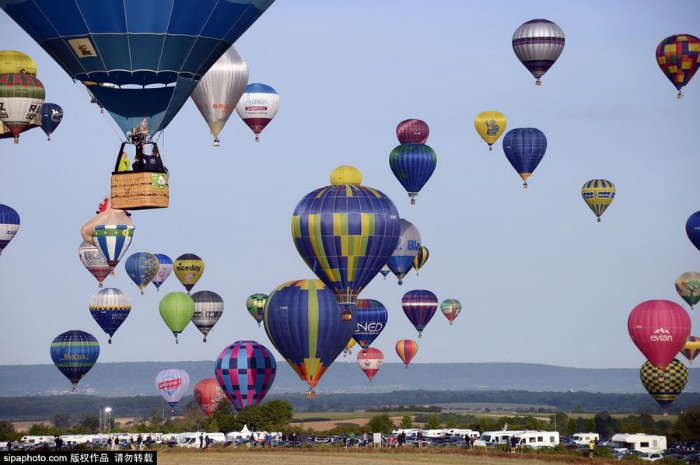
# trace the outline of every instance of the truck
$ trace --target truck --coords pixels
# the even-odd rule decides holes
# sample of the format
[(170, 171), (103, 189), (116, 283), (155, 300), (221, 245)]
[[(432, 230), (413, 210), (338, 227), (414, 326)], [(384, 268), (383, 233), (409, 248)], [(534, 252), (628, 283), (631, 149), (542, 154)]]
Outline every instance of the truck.
[(572, 435), (572, 439), (574, 443), (578, 444), (580, 446), (588, 446), (591, 441), (597, 442), (600, 437), (598, 433), (594, 433), (590, 432), (586, 433), (580, 432), (581, 433), (576, 433)]
[(616, 450), (625, 449), (632, 451), (636, 451), (645, 453), (658, 452), (665, 450), (667, 447), (667, 440), (665, 436), (657, 435), (649, 435), (641, 433), (630, 434), (626, 433), (619, 433), (612, 436), (608, 446)]

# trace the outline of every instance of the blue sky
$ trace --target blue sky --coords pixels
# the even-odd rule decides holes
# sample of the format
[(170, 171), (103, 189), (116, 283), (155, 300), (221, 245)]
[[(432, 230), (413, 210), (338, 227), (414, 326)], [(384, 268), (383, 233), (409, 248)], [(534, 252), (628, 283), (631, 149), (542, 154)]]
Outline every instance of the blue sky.
[[(235, 45), (250, 67), (250, 82), (268, 83), (280, 93), (280, 111), (258, 142), (235, 114), (221, 134), (222, 147), (213, 148), (207, 125), (189, 101), (161, 137), (161, 151), (171, 174), (171, 205), (169, 209), (134, 212), (135, 238), (128, 253), (147, 251), (172, 256), (194, 252), (205, 260), (206, 272), (194, 290), (213, 290), (225, 298), (225, 312), (205, 344), (194, 326), (187, 327), (177, 346), (157, 311), (160, 298), (168, 292), (183, 289), (173, 274), (157, 294), (152, 285), (142, 297), (121, 266), (104, 284), (130, 293), (133, 310), (110, 344), (88, 312), (88, 302), (97, 284), (77, 259), (81, 228), (107, 193), (119, 139), (107, 114), (101, 115), (80, 83), (76, 83), (4, 13), (0, 13), (0, 48), (20, 50), (34, 57), (49, 100), (64, 107), (65, 118), (49, 143), (39, 129), (23, 135), (20, 145), (0, 142), (0, 200), (21, 213), (22, 229), (0, 258), (0, 364), (50, 363), (49, 344), (56, 335), (71, 328), (92, 332), (103, 344), (99, 362), (214, 360), (223, 347), (238, 339), (254, 339), (273, 349), (264, 332), (245, 311), (245, 298), (253, 292), (268, 292), (286, 280), (314, 277), (295, 250), (290, 233), (291, 215), (298, 201), (308, 192), (326, 184), (335, 166), (351, 163), (363, 172), (363, 184), (380, 189), (392, 198), (402, 216), (416, 225), (432, 255), (418, 277), (412, 273), (400, 287), (393, 276), (375, 278), (360, 297), (380, 299), (389, 309), (388, 327), (373, 344), (395, 363), (394, 341), (417, 336), (399, 306), (403, 293), (420, 287), (462, 302), (464, 310), (451, 327), (439, 311), (424, 332), (414, 363), (459, 362), (527, 362), (591, 368), (638, 367), (645, 361), (627, 335), (626, 319), (633, 306), (647, 299), (669, 299), (682, 303), (673, 286), (680, 273), (698, 269), (698, 252), (684, 235), (685, 220), (700, 207), (700, 84), (697, 78), (686, 87), (682, 101), (656, 64), (654, 53), (659, 40), (676, 33), (700, 34), (700, 4), (693, 1), (522, 1), (488, 2), (395, 0), (339, 2), (278, 0)], [(491, 153), (472, 127), (475, 114), (494, 109), (507, 115), (509, 128), (532, 126), (546, 133), (549, 149), (526, 189), (504, 155), (499, 140)], [(397, 122), (414, 116), (430, 124), (429, 144), (438, 154), (438, 167), (413, 206), (388, 166), (389, 152), (398, 144), (394, 132)], [(556, 22), (566, 33), (565, 50), (538, 87), (511, 50), (511, 36), (521, 22), (542, 17)], [(617, 186), (617, 197), (599, 225), (579, 194), (583, 183), (592, 178), (607, 178)], [(690, 314), (696, 327), (700, 313)]]

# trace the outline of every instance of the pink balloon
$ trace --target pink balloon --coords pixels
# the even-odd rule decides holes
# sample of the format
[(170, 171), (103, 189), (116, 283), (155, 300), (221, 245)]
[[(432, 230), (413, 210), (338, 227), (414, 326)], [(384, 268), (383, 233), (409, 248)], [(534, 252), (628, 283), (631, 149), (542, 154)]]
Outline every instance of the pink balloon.
[(629, 334), (635, 344), (651, 364), (662, 370), (666, 369), (685, 344), (691, 329), (691, 320), (685, 309), (675, 302), (664, 300), (650, 300), (641, 303), (632, 310), (628, 319), (628, 328)]

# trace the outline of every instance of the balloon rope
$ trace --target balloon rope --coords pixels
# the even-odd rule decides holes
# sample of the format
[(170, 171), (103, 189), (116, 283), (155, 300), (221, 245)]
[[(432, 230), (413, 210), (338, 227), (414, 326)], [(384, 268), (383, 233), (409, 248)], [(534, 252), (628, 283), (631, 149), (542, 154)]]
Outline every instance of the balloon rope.
[(101, 112), (102, 117), (106, 120), (109, 126), (113, 131), (120, 143), (126, 141), (126, 136), (125, 134), (121, 134), (121, 130), (116, 124), (111, 117), (108, 117), (106, 113)]

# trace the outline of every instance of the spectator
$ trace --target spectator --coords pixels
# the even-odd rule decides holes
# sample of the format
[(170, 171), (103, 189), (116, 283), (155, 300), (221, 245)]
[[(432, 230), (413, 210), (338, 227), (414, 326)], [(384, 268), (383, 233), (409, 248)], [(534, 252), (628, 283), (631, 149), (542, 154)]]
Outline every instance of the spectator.
[(59, 437), (61, 436), (56, 436), (54, 441), (55, 443), (55, 449), (56, 451), (60, 451), (62, 450), (63, 440)]
[(136, 441), (138, 450), (142, 450), (143, 436), (140, 434), (139, 434)]
[(418, 448), (422, 448), (423, 446), (423, 436), (422, 431), (418, 431), (416, 438), (418, 444)]

